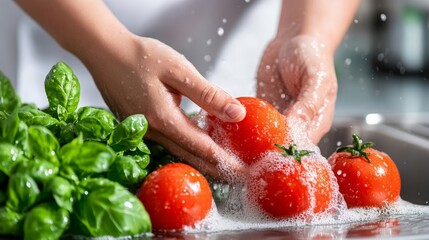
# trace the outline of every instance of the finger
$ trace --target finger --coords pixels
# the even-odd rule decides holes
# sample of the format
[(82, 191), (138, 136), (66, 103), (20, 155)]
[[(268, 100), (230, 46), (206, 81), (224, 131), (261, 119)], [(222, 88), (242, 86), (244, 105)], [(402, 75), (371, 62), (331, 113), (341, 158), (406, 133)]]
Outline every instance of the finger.
[(302, 99), (297, 101), (286, 110), (283, 114), (289, 117), (293, 117), (299, 119), (304, 123), (306, 132), (307, 132), (308, 136), (313, 143), (317, 144), (323, 136), (330, 128), (332, 124), (334, 114), (335, 104), (335, 96), (327, 96), (323, 102), (323, 104), (313, 102), (312, 99)]
[(330, 102), (326, 101), (325, 105), (320, 109), (318, 114), (309, 125), (309, 132), (310, 138), (314, 144), (318, 144), (318, 143), (321, 139), (330, 129), (331, 128), (334, 116), (335, 106), (335, 99), (334, 99)]
[[(156, 141), (166, 147), (170, 152), (199, 169), (206, 172), (215, 178), (224, 177), (228, 175), (242, 174), (243, 170), (243, 165), (238, 162), (239, 161), (229, 154), (219, 146), (201, 129), (193, 123), (192, 123), (188, 117), (182, 114), (175, 116), (175, 121), (166, 121), (164, 127), (156, 131), (150, 131), (147, 133), (147, 137)], [(230, 174), (226, 174), (227, 170)], [(172, 112), (178, 113), (173, 110)]]
[(207, 158), (197, 156), (183, 148), (169, 138), (161, 134), (153, 134), (153, 140), (164, 146), (164, 147), (174, 155), (178, 157), (183, 161), (189, 164), (194, 167), (200, 171), (205, 175), (217, 181), (226, 182), (235, 182), (234, 178), (235, 179), (239, 176), (243, 176), (244, 172), (242, 167), (237, 164), (224, 164), (221, 166), (217, 163), (211, 161), (207, 161)]
[(148, 138), (156, 142), (166, 148), (169, 152), (178, 157), (182, 160), (191, 165), (200, 171), (205, 175), (208, 175), (216, 179), (220, 177), (220, 175), (216, 165), (210, 162), (205, 162), (200, 158), (187, 151), (171, 140), (163, 135), (159, 133), (155, 132), (148, 133)]
[(187, 97), (210, 114), (228, 122), (236, 122), (240, 121), (244, 118), (246, 111), (239, 101), (218, 87), (211, 84), (195, 70), (193, 66), (187, 66), (181, 71), (173, 71), (167, 79), (169, 85)]

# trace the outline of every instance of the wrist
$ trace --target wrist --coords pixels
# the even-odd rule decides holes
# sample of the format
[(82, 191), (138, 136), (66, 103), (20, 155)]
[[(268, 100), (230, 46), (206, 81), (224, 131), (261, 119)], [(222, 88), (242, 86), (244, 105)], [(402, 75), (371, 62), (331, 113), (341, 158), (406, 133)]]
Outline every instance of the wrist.
[(125, 55), (130, 53), (129, 49), (135, 46), (135, 40), (136, 36), (132, 33), (125, 29), (120, 29), (103, 32), (94, 33), (85, 37), (80, 44), (72, 44), (70, 48), (64, 47), (78, 57), (86, 66), (91, 65), (91, 63), (101, 63), (106, 61), (110, 59), (115, 59), (117, 58), (126, 59)]

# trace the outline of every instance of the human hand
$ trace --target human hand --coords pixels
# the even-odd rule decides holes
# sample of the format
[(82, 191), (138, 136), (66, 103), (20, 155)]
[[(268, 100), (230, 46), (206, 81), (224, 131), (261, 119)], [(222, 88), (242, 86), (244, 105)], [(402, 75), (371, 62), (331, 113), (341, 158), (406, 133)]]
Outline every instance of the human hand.
[(122, 119), (131, 114), (144, 113), (150, 125), (145, 137), (162, 145), (173, 154), (181, 158), (186, 162), (214, 178), (225, 178), (219, 168), (226, 168), (240, 173), (242, 165), (220, 147), (179, 108), (182, 96), (186, 96), (207, 112), (223, 120), (232, 122), (242, 120), (245, 115), (245, 109), (238, 101), (219, 88), (212, 85), (200, 75), (191, 63), (187, 61), (185, 57), (166, 45), (154, 39), (133, 36), (130, 43), (124, 42), (120, 44), (120, 51), (103, 51), (96, 61), (85, 61), (102, 95), (112, 112)]
[(323, 136), (331, 128), (334, 113), (335, 103), (337, 92), (337, 81), (334, 68), (333, 51), (325, 47), (317, 38), (310, 36), (298, 36), (288, 39), (282, 36), (278, 36), (270, 42), (265, 51), (260, 63), (257, 75), (257, 96), (268, 101), (278, 108), (284, 115), (288, 116), (296, 117), (303, 120), (306, 126), (308, 136), (313, 143), (317, 144)]

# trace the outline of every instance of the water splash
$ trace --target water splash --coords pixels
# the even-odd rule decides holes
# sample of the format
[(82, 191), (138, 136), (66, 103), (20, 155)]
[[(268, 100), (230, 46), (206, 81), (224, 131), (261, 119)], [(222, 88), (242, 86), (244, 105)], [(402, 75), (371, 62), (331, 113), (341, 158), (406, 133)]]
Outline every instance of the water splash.
[(350, 66), (352, 62), (353, 61), (349, 58), (346, 58), (345, 60), (345, 64), (348, 66)]
[(223, 36), (224, 34), (224, 29), (221, 27), (219, 27), (217, 31), (217, 33), (219, 36)]
[(209, 62), (211, 61), (211, 56), (209, 55), (205, 55), (204, 57), (204, 61)]

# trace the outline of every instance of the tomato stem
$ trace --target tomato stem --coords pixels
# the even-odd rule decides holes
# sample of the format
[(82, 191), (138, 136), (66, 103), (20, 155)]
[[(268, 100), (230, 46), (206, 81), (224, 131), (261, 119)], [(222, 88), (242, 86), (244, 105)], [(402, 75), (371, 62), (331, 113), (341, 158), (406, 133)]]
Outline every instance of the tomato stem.
[(348, 152), (353, 156), (361, 156), (365, 158), (369, 163), (370, 161), (370, 160), (368, 156), (368, 153), (364, 151), (365, 149), (370, 148), (374, 146), (374, 144), (373, 142), (369, 142), (363, 143), (362, 139), (356, 134), (354, 134), (352, 135), (353, 141), (353, 145), (349, 145), (345, 147), (338, 148), (337, 151), (338, 152)]
[(280, 153), (284, 156), (290, 156), (294, 158), (298, 163), (301, 163), (301, 158), (310, 154), (310, 153), (314, 153), (313, 151), (303, 150), (298, 150), (296, 144), (290, 144), (289, 148), (286, 148), (286, 147), (276, 143), (274, 145), (282, 150), (282, 153)]

